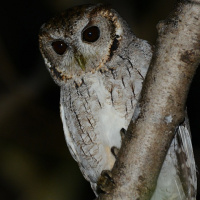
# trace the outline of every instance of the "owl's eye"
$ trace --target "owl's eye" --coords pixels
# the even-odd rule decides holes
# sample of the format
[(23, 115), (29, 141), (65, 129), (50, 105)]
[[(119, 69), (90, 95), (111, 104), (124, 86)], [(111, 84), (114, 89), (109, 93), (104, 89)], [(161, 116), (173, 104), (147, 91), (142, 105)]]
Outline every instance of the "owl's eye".
[(60, 55), (63, 55), (67, 48), (67, 45), (64, 41), (60, 40), (59, 40), (54, 42), (53, 41), (52, 46), (53, 48), (56, 53)]
[(88, 42), (93, 42), (97, 41), (100, 36), (100, 31), (98, 27), (97, 26), (94, 26), (90, 27), (84, 30), (82, 34), (82, 40)]

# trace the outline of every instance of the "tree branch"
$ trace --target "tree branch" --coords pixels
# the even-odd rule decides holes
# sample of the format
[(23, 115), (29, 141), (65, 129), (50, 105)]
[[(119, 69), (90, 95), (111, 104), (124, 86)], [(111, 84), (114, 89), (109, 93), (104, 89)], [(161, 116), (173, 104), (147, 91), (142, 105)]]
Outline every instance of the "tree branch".
[(149, 71), (145, 80), (139, 103), (135, 113), (139, 113), (135, 122), (130, 125), (126, 136), (120, 149), (119, 156), (112, 171), (115, 186), (109, 194), (100, 195), (98, 199), (108, 200), (112, 199), (116, 200), (120, 199), (127, 200), (131, 199), (138, 200), (145, 200), (150, 199), (155, 188), (157, 179), (168, 149), (174, 136), (175, 128), (184, 120), (184, 113), (187, 96), (191, 82), (200, 61), (200, 0), (193, 1), (183, 1), (177, 5), (177, 9), (171, 14), (169, 18), (163, 21), (158, 24), (158, 38), (156, 44), (156, 49), (153, 56)]

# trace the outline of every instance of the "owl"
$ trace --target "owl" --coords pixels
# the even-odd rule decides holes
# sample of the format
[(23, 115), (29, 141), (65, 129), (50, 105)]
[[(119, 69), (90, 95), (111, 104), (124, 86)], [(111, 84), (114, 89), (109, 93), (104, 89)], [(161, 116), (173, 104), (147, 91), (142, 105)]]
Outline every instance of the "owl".
[[(39, 42), (40, 50), (48, 70), (54, 80), (60, 87), (61, 92), (60, 97), (60, 110), (63, 127), (67, 145), (71, 154), (77, 163), (83, 175), (90, 183), (96, 195), (98, 195), (98, 181), (103, 171), (112, 169), (116, 159), (116, 150), (120, 149), (123, 137), (122, 130), (126, 130), (131, 120), (139, 98), (142, 87), (152, 56), (152, 50), (150, 45), (145, 41), (136, 37), (131, 30), (128, 25), (115, 10), (106, 5), (98, 4), (96, 5), (83, 5), (72, 8), (65, 11), (51, 19), (45, 24), (41, 28), (39, 35)], [(189, 127), (187, 116), (185, 120), (176, 130), (175, 136), (168, 151), (157, 181), (157, 186), (151, 200), (184, 200), (182, 199), (194, 200), (196, 193), (196, 172)]]

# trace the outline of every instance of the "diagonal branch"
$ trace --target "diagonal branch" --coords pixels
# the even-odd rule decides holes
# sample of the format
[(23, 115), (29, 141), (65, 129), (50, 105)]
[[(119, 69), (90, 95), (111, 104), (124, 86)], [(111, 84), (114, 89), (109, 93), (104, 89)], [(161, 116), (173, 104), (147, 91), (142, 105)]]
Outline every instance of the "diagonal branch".
[(115, 186), (109, 194), (101, 195), (98, 199), (108, 200), (112, 199), (117, 200), (121, 199), (126, 200), (132, 199), (137, 200), (145, 200), (150, 199), (156, 185), (156, 181), (168, 149), (174, 136), (175, 128), (184, 120), (184, 112), (187, 96), (191, 82), (200, 61), (200, 0), (193, 1), (183, 1), (178, 4), (176, 10), (172, 13), (168, 19), (158, 24), (158, 37), (155, 50), (149, 71), (145, 80), (143, 89), (141, 94), (141, 98), (135, 113), (139, 113), (135, 122), (129, 126), (128, 133), (123, 142), (118, 158), (112, 171)]

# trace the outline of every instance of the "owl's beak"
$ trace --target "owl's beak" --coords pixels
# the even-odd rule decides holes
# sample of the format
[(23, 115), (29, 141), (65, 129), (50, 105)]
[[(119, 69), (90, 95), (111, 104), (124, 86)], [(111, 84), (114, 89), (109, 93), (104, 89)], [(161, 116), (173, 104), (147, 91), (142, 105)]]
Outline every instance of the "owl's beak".
[(85, 71), (86, 68), (85, 67), (86, 62), (85, 59), (82, 54), (80, 55), (76, 55), (75, 58), (79, 66), (80, 66), (83, 71)]

